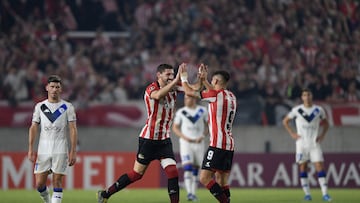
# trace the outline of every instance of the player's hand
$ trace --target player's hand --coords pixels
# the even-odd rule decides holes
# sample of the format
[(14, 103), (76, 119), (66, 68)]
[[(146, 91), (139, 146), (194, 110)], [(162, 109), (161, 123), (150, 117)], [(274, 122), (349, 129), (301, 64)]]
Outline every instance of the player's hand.
[(188, 75), (187, 70), (186, 63), (182, 63), (179, 65), (178, 74), (180, 73), (180, 77), (182, 82), (185, 81), (187, 81)]
[(190, 143), (195, 143), (196, 140), (194, 139), (192, 139), (185, 135), (183, 135), (182, 138), (186, 141)]
[(187, 72), (187, 64), (185, 63), (181, 63), (179, 66), (179, 70), (180, 74)]
[(194, 140), (195, 143), (198, 143), (202, 142), (203, 138), (204, 140), (204, 136), (202, 136)]
[(34, 151), (30, 150), (28, 152), (28, 159), (32, 162), (34, 163), (36, 159), (36, 153)]
[(319, 143), (324, 139), (324, 136), (320, 136), (322, 135), (318, 136), (316, 139), (316, 142)]
[(207, 77), (208, 70), (208, 66), (203, 64), (204, 63), (200, 64), (198, 72), (198, 77), (203, 80), (204, 79), (208, 78)]
[(75, 151), (71, 151), (69, 154), (69, 158), (68, 163), (69, 166), (73, 166), (76, 162), (76, 152)]
[(292, 137), (294, 137), (292, 138), (296, 140), (302, 137), (296, 133), (292, 133), (291, 136)]

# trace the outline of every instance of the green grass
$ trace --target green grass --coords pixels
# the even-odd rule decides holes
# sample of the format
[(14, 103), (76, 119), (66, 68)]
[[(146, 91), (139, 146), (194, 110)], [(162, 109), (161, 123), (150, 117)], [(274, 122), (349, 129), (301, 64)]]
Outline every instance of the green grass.
[[(231, 188), (231, 203), (238, 203), (301, 203), (303, 195), (301, 188), (297, 189), (237, 189)], [(119, 192), (112, 196), (108, 202), (111, 203), (165, 203), (169, 202), (166, 189), (126, 189)], [(21, 203), (28, 202), (30, 203), (41, 202), (37, 192), (34, 190), (0, 190), (0, 202), (7, 203)], [(62, 203), (89, 203), (93, 202), (96, 203), (96, 191), (86, 190), (65, 190)], [(333, 203), (356, 203), (360, 202), (360, 194), (358, 189), (330, 189), (329, 192), (333, 199)], [(199, 203), (206, 203), (217, 202), (206, 189), (199, 189), (198, 193)], [(313, 188), (312, 193), (313, 199), (312, 203), (322, 203), (320, 190)], [(181, 189), (180, 200), (181, 203), (189, 202), (186, 199), (186, 192)]]

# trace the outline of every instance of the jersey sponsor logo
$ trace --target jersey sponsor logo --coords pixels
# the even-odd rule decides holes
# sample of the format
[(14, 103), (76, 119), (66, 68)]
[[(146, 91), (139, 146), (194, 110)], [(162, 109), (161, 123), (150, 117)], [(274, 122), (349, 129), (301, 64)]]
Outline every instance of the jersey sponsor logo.
[(62, 104), (56, 111), (52, 113), (48, 107), (44, 104), (42, 104), (41, 107), (41, 109), (44, 114), (52, 123), (64, 113), (67, 109), (67, 108), (66, 104)]
[(301, 129), (302, 128), (305, 130), (311, 130), (315, 131), (317, 128), (317, 126), (311, 125), (305, 124), (307, 125), (301, 125)]
[(203, 109), (199, 109), (197, 113), (193, 116), (192, 116), (187, 112), (184, 110), (183, 109), (182, 114), (194, 124), (195, 123), (200, 119), (204, 112), (204, 110)]
[(320, 112), (321, 111), (317, 108), (315, 108), (309, 116), (303, 109), (299, 108), (298, 111), (301, 116), (307, 121), (310, 123)]
[(59, 132), (61, 131), (61, 128), (57, 126), (44, 126), (44, 130), (46, 131), (50, 131)]

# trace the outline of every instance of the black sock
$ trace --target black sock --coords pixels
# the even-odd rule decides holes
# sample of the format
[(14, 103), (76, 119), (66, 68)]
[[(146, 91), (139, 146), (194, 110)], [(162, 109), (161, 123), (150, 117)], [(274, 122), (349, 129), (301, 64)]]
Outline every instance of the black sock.
[(102, 192), (101, 194), (104, 198), (108, 198), (115, 193), (126, 187), (128, 185), (132, 183), (130, 179), (127, 174), (123, 174), (113, 185), (108, 188), (108, 190)]
[(226, 186), (222, 188), (224, 194), (230, 199), (230, 190), (228, 186)]
[(174, 178), (168, 179), (168, 192), (171, 202), (172, 203), (178, 203), (179, 201), (179, 190), (178, 177)]
[(227, 197), (223, 191), (219, 184), (213, 181), (214, 182), (209, 183), (209, 185), (207, 187), (210, 191), (213, 196), (218, 200), (219, 200), (220, 203), (226, 203), (228, 202), (228, 198)]

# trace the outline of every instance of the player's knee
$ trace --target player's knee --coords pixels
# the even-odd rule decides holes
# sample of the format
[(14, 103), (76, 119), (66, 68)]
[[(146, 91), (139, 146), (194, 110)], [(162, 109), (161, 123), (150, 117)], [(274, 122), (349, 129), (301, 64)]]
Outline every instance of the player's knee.
[(206, 177), (200, 175), (199, 180), (199, 181), (202, 185), (206, 186), (210, 180)]
[(209, 178), (200, 173), (199, 182), (204, 185), (207, 185), (208, 181), (209, 183)]
[(212, 176), (210, 176), (206, 173), (200, 173), (199, 181), (202, 185), (206, 186), (212, 179)]

